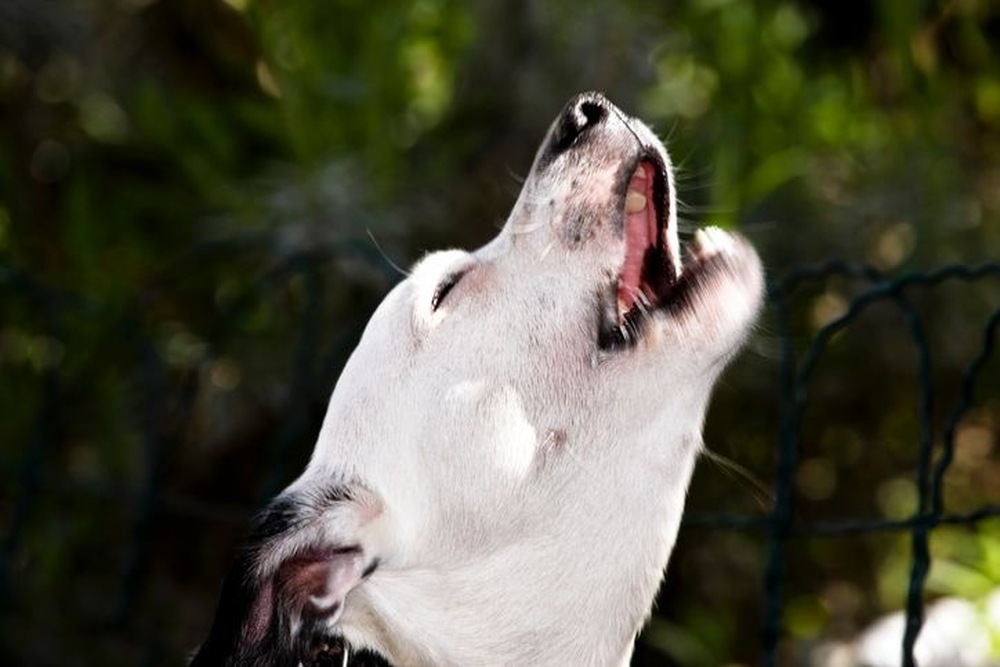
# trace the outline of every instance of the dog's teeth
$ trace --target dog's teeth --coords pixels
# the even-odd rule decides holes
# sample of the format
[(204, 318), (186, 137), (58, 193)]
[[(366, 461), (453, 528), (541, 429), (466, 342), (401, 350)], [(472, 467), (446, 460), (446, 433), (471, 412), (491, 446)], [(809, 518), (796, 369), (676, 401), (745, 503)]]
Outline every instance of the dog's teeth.
[(695, 249), (700, 252), (711, 252), (711, 241), (708, 235), (704, 229), (697, 229), (693, 237)]
[(647, 202), (647, 198), (643, 193), (633, 190), (628, 190), (625, 202), (625, 209), (626, 213), (637, 213), (645, 209)]
[(721, 229), (717, 227), (708, 227), (703, 229), (699, 229), (695, 232), (694, 239), (695, 250), (698, 255), (705, 256), (711, 256), (727, 250), (731, 248), (733, 244), (733, 240), (731, 236)]
[(625, 205), (625, 213), (630, 214), (639, 213), (645, 209), (647, 205), (647, 198), (646, 193), (649, 188), (649, 173), (647, 173), (647, 166), (640, 163), (637, 167), (630, 180), (626, 196)]

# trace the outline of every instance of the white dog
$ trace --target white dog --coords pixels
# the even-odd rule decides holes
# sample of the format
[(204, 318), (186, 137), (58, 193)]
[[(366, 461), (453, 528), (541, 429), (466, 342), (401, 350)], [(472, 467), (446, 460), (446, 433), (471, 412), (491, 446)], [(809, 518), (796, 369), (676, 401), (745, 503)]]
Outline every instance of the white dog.
[(311, 460), (303, 474), (265, 510), (226, 581), (214, 624), (192, 665), (267, 666), (303, 665), (498, 666), (627, 665), (637, 633), (648, 615), (678, 530), (687, 486), (701, 445), (701, 428), (713, 383), (744, 338), (763, 297), (759, 258), (745, 241), (716, 229), (700, 231), (683, 251), (678, 242), (673, 176), (667, 152), (651, 131), (596, 93), (573, 98), (551, 127), (505, 227), (493, 241), (473, 253), (451, 250), (426, 256), (378, 307), (336, 386)]

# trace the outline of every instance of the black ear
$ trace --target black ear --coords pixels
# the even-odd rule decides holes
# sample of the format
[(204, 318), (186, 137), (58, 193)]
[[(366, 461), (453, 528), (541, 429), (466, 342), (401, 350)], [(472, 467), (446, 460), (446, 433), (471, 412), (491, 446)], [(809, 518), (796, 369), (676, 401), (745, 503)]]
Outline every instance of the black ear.
[(317, 506), (317, 497), (305, 499), (293, 495), (277, 498), (256, 520), (250, 537), (225, 578), (219, 604), (209, 635), (191, 662), (192, 667), (295, 667), (300, 662), (298, 635), (319, 625), (331, 625), (341, 613), (345, 595), (367, 575), (364, 553), (358, 544), (333, 544), (334, 540), (317, 539), (315, 525), (320, 515), (335, 511), (353, 511), (353, 501), (346, 495), (325, 494), (322, 508)]

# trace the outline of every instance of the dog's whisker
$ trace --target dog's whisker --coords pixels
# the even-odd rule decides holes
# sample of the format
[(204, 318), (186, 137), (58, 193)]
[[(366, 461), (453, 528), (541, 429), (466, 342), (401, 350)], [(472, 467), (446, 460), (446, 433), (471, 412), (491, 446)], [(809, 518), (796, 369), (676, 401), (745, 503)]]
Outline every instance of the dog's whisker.
[(516, 235), (524, 235), (536, 232), (544, 227), (544, 223), (540, 222), (535, 222), (531, 223), (516, 223), (511, 225), (511, 232)]
[(773, 509), (775, 497), (771, 488), (747, 468), (729, 457), (712, 451), (706, 447), (702, 449), (702, 456), (714, 464), (727, 475), (749, 485), (755, 502), (761, 510), (769, 512)]
[(603, 474), (596, 464), (586, 461), (570, 446), (565, 446), (560, 449), (560, 455), (564, 456), (572, 461), (581, 474), (587, 478), (591, 483), (599, 485), (603, 483)]
[(520, 187), (526, 182), (528, 176), (524, 176), (507, 166), (507, 176), (512, 180)]
[(409, 276), (410, 272), (401, 267), (401, 266), (391, 259), (378, 242), (375, 237), (372, 231), (369, 229), (365, 231), (376, 249), (389, 266), (399, 273), (401, 277), (405, 278)]

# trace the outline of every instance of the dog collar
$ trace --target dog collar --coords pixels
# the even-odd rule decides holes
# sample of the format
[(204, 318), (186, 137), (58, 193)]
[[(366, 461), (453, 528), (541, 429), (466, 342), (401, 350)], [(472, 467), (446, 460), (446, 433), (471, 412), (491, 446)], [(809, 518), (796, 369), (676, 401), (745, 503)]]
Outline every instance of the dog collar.
[(341, 636), (325, 638), (313, 644), (300, 663), (300, 667), (394, 667), (385, 658), (367, 649), (356, 649)]

